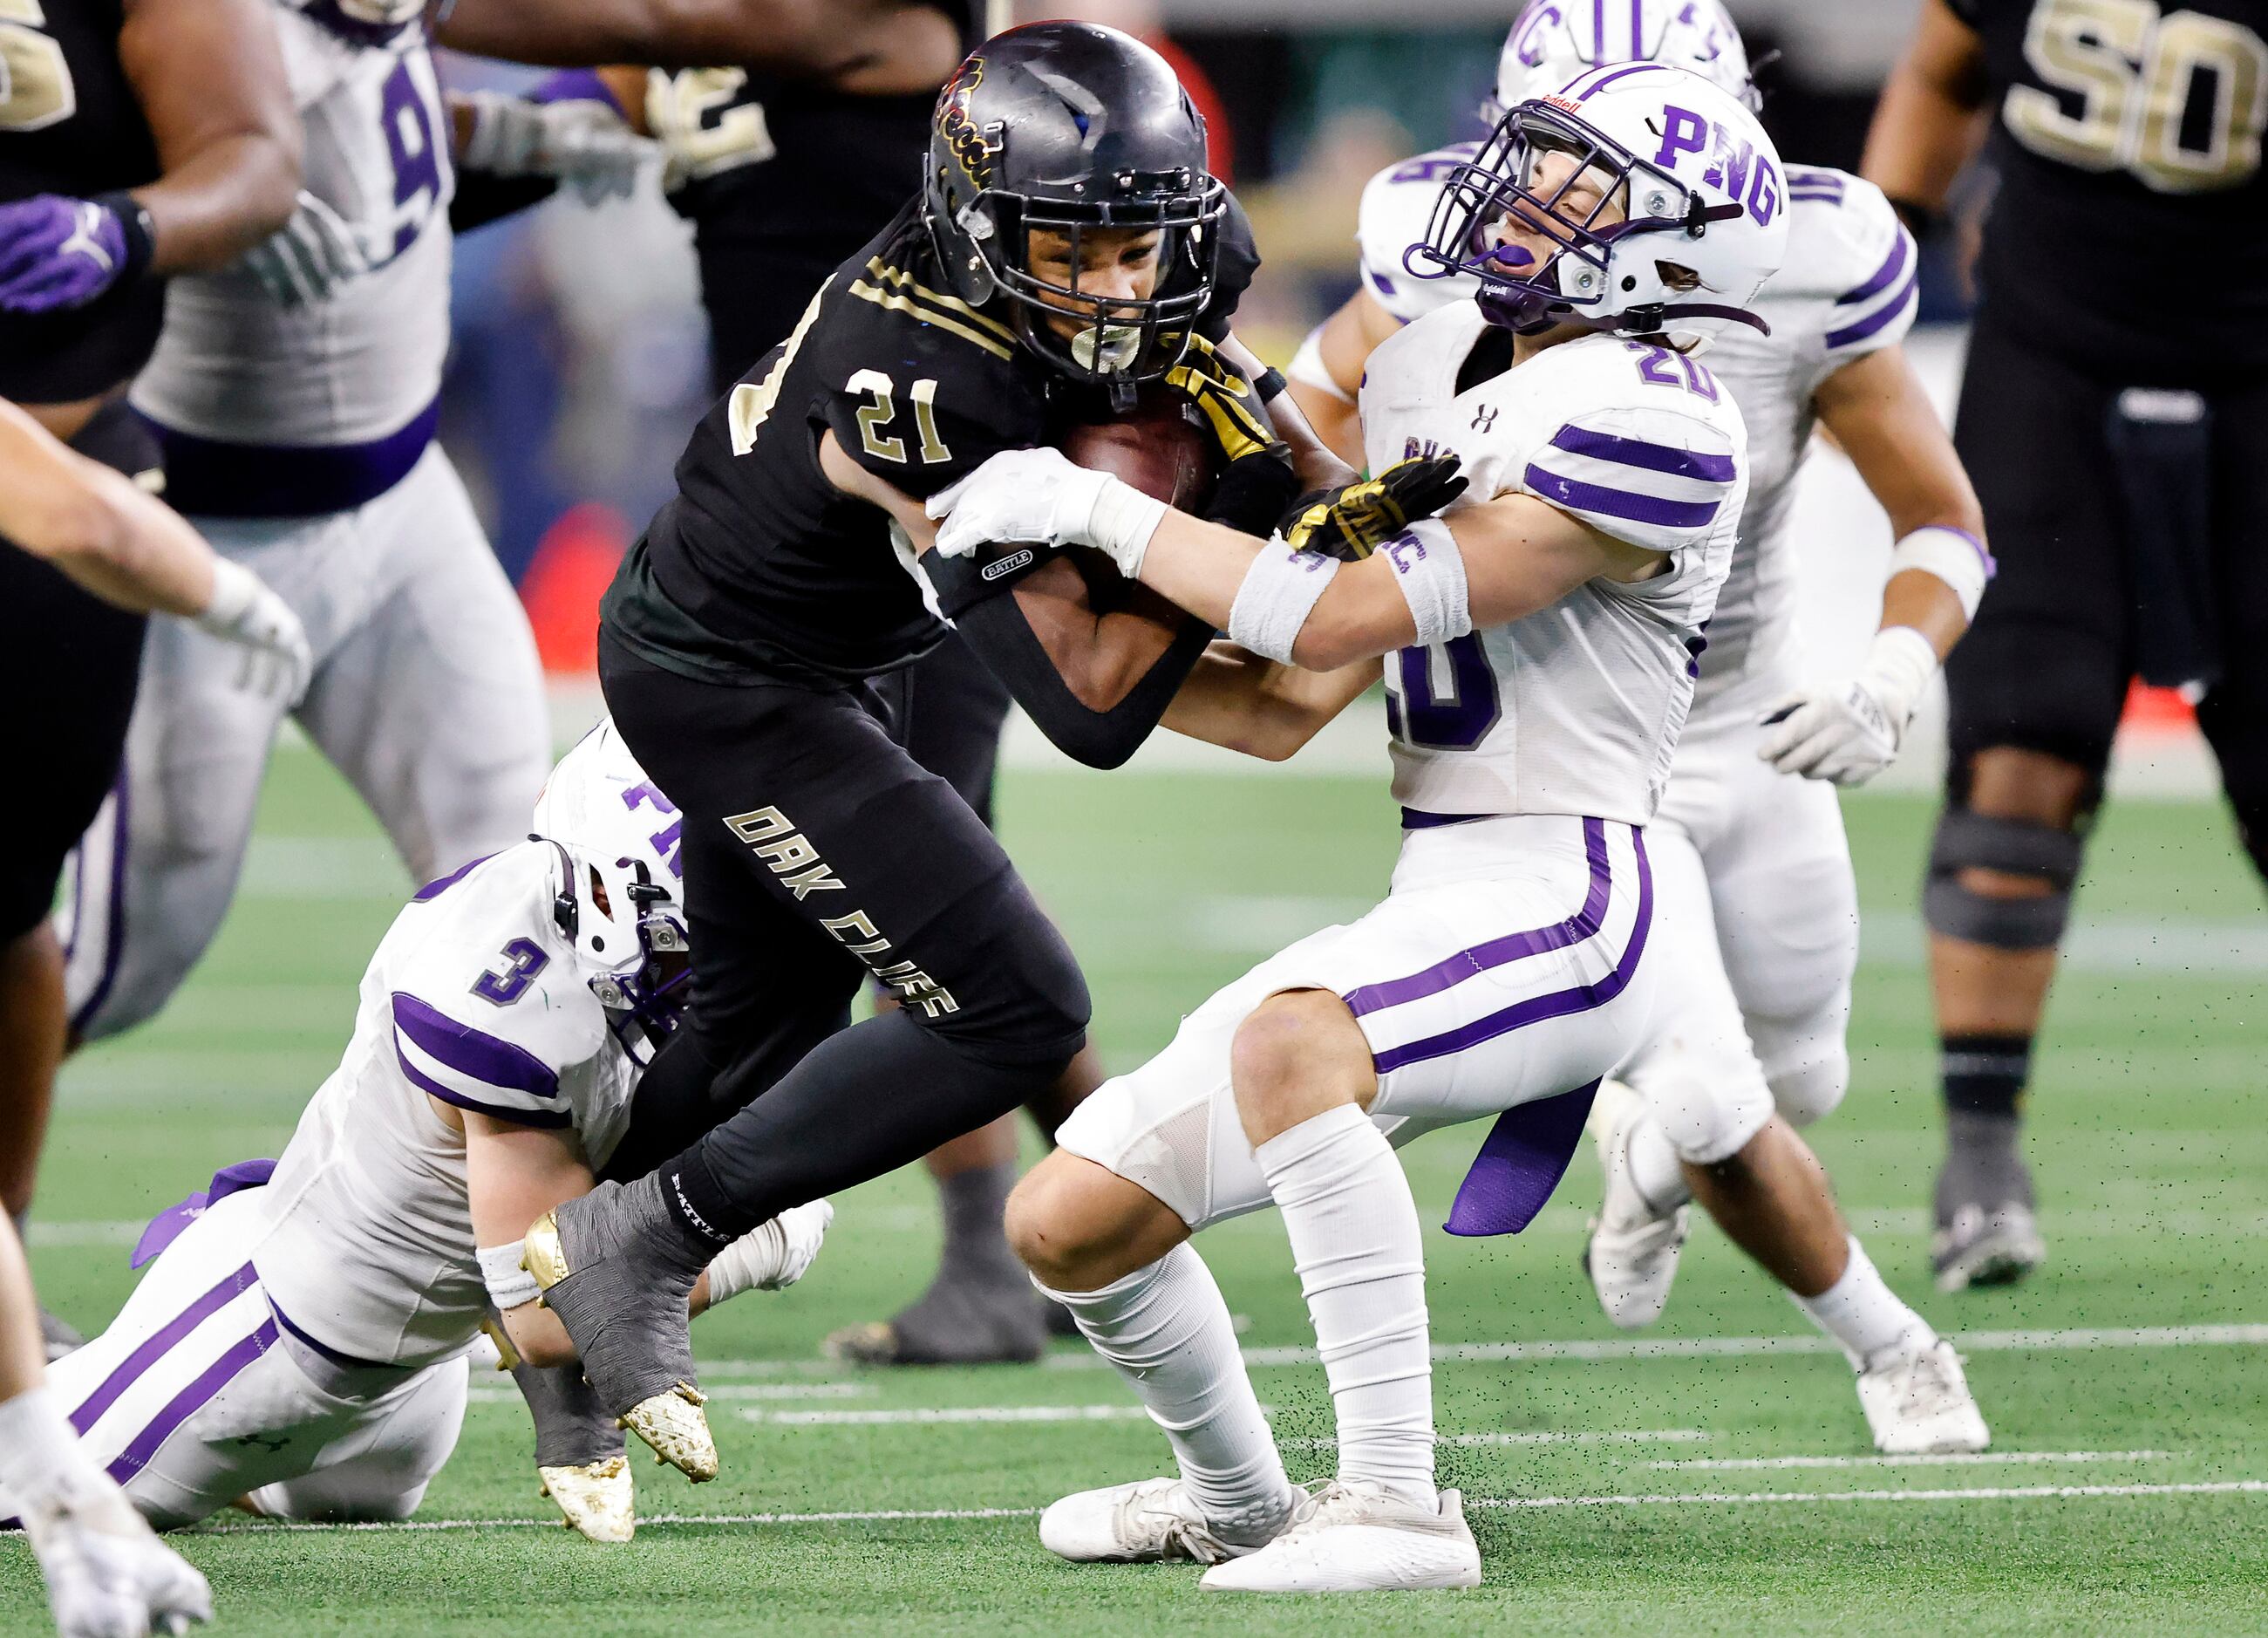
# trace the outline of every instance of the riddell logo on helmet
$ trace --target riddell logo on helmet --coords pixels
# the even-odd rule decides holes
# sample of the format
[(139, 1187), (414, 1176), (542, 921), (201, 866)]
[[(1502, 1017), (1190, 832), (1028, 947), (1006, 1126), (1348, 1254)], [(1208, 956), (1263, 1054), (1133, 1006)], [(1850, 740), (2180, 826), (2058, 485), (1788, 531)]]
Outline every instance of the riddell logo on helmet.
[(1582, 105), (1580, 100), (1572, 100), (1553, 92), (1538, 100), (1545, 104), (1569, 112), (1580, 112)]
[(980, 56), (971, 56), (940, 92), (939, 130), (971, 184), (981, 190), (990, 184), (990, 160), (994, 151), (968, 113), (968, 104), (984, 73), (984, 60)]

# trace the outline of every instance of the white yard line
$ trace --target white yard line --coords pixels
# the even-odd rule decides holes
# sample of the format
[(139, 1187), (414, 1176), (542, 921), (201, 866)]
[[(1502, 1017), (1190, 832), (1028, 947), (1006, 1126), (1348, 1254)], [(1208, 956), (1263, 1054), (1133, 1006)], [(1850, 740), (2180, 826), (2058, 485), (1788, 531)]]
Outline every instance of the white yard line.
[[(811, 1383), (725, 1383), (705, 1387), (703, 1395), (711, 1400), (794, 1400), (879, 1398), (880, 1389), (869, 1383), (816, 1382)], [(470, 1403), (521, 1403), (518, 1389), (509, 1383), (475, 1383), (468, 1394)]]
[(1146, 1420), (1147, 1412), (1138, 1405), (1109, 1404), (1081, 1406), (998, 1406), (828, 1411), (776, 1411), (750, 1407), (738, 1413), (748, 1421), (777, 1426), (871, 1426)]
[(1837, 1469), (1955, 1466), (1984, 1465), (2029, 1465), (2147, 1462), (2169, 1460), (2184, 1453), (2143, 1450), (2119, 1451), (1997, 1451), (1900, 1456), (1790, 1456), (1771, 1457), (1659, 1459), (1644, 1464), (1654, 1470), (1765, 1471), (1788, 1469)]
[[(2144, 1498), (2181, 1495), (2268, 1494), (2268, 1479), (2250, 1479), (2178, 1484), (1984, 1487), (1955, 1489), (1621, 1494), (1496, 1498), (1466, 1497), (1466, 1507), (1514, 1509), (1596, 1507), (1701, 1506), (1840, 1502), (1911, 1502)], [(952, 1509), (889, 1509), (694, 1516), (666, 1514), (641, 1516), (643, 1526), (727, 1527), (899, 1522), (971, 1522), (1034, 1518), (1042, 1510), (1037, 1507)], [(545, 1517), (420, 1520), (342, 1524), (276, 1522), (232, 1524), (225, 1533), (258, 1533), (261, 1531), (471, 1531), (504, 1529), (561, 1528), (556, 1514)]]
[[(1705, 1430), (1684, 1428), (1650, 1430), (1528, 1430), (1442, 1435), (1440, 1443), (1468, 1447), (1588, 1446), (1645, 1443), (1683, 1443), (1705, 1442), (1717, 1436)], [(1332, 1438), (1280, 1439), (1278, 1443), (1288, 1449), (1335, 1450), (1337, 1441)], [(1656, 1462), (1647, 1465), (1660, 1468), (1684, 1465), (1675, 1462)]]

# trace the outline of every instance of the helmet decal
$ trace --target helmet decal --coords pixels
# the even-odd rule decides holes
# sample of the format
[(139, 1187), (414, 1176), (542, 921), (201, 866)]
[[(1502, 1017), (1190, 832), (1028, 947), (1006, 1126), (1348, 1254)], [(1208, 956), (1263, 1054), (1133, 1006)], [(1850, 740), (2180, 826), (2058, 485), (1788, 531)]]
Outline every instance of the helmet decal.
[(954, 158), (971, 187), (980, 190), (992, 185), (992, 158), (1001, 148), (997, 136), (989, 142), (969, 114), (969, 101), (984, 76), (985, 60), (981, 53), (970, 55), (942, 89), (935, 117), (935, 128), (940, 140)]

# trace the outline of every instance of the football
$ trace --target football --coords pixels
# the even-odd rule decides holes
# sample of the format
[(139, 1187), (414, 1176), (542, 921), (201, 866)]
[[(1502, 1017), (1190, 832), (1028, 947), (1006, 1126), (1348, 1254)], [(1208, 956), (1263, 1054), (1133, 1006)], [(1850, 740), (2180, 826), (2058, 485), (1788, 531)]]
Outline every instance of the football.
[(1149, 495), (1185, 511), (1201, 509), (1211, 498), (1219, 476), (1213, 464), (1219, 447), (1198, 418), (1202, 413), (1180, 394), (1155, 385), (1143, 392), (1127, 414), (1107, 421), (1073, 426), (1059, 446), (1076, 464), (1112, 474)]

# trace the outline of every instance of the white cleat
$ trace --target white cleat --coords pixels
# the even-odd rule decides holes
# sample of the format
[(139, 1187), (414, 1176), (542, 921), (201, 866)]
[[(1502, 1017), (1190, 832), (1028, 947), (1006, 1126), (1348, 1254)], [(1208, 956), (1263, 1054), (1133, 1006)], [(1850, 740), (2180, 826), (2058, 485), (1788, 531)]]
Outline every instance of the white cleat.
[(593, 1542), (611, 1544), (630, 1541), (635, 1533), (635, 1503), (633, 1481), (626, 1456), (618, 1454), (586, 1465), (538, 1466), (541, 1494), (554, 1502), (563, 1514), (563, 1523)]
[(1652, 1324), (1662, 1314), (1690, 1228), (1690, 1207), (1682, 1205), (1664, 1214), (1649, 1203), (1633, 1184), (1626, 1157), (1631, 1129), (1647, 1110), (1643, 1097), (1621, 1082), (1602, 1082), (1588, 1123), (1606, 1179), (1601, 1213), (1591, 1221), (1582, 1261), (1607, 1317), (1619, 1328), (1634, 1331)]
[(1481, 1583), (1481, 1565), (1476, 1542), (1463, 1517), (1459, 1491), (1440, 1490), (1436, 1506), (1431, 1509), (1376, 1485), (1333, 1483), (1299, 1507), (1285, 1531), (1259, 1550), (1209, 1568), (1199, 1583), (1204, 1590), (1260, 1592), (1326, 1592), (1473, 1588)]
[(1990, 1446), (1990, 1433), (1966, 1382), (1960, 1358), (1950, 1342), (1940, 1339), (1920, 1352), (1889, 1358), (1861, 1373), (1857, 1379), (1859, 1397), (1880, 1453), (1902, 1456), (1981, 1452)]
[(1256, 1547), (1227, 1542), (1214, 1534), (1201, 1508), (1180, 1479), (1160, 1478), (1078, 1493), (1056, 1501), (1041, 1516), (1039, 1530), (1043, 1547), (1072, 1562), (1194, 1562), (1212, 1565), (1256, 1551)]

